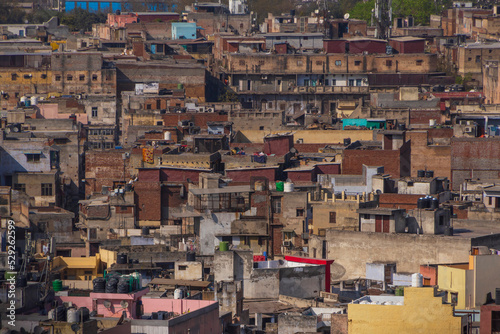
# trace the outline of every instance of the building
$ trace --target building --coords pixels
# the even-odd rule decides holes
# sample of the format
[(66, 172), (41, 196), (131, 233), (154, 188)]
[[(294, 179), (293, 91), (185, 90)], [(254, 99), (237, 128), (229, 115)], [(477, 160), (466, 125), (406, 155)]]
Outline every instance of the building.
[(454, 306), (458, 309), (478, 309), (483, 305), (488, 298), (487, 295), (495, 296), (495, 292), (500, 284), (499, 277), (499, 268), (500, 256), (496, 255), (471, 255), (469, 258), (469, 263), (444, 265), (438, 265), (437, 282), (438, 288), (446, 293), (446, 301)]
[[(366, 296), (356, 300), (348, 305), (349, 334), (364, 333), (384, 333), (388, 332), (399, 333), (419, 333), (423, 331), (429, 333), (446, 332), (461, 333), (468, 330), (468, 326), (467, 317), (454, 316), (454, 307), (449, 304), (444, 304), (441, 298), (435, 288), (414, 288), (406, 287), (404, 290), (404, 296)], [(428, 313), (429, 308), (433, 311)]]

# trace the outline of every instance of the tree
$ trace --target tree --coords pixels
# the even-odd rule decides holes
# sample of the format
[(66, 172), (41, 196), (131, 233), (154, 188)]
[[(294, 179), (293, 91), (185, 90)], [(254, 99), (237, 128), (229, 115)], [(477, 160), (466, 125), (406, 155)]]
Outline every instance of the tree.
[(372, 10), (375, 6), (375, 0), (370, 0), (366, 2), (358, 2), (350, 12), (350, 17), (352, 18), (359, 19), (367, 21), (368, 25), (370, 25)]
[(61, 24), (66, 25), (72, 31), (92, 31), (92, 25), (98, 23), (105, 23), (107, 18), (105, 13), (97, 13), (89, 12), (81, 8), (77, 8), (68, 13), (59, 13), (57, 15), (60, 19)]

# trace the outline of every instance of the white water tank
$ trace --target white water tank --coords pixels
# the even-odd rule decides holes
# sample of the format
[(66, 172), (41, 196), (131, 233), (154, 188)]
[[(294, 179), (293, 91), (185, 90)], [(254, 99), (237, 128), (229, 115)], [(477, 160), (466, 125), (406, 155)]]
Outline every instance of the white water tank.
[(423, 275), (419, 273), (414, 273), (416, 274), (412, 274), (412, 287), (422, 287), (423, 285)]
[(183, 293), (184, 291), (182, 289), (178, 288), (174, 290), (174, 299), (183, 299)]
[(76, 308), (68, 308), (67, 311), (67, 322), (70, 323), (77, 323), (79, 319), (78, 320), (78, 316)]
[(429, 122), (429, 126), (432, 127), (436, 126), (436, 120), (434, 119), (430, 119)]
[(51, 320), (55, 320), (55, 309), (52, 309), (48, 311), (48, 319)]
[(294, 184), (291, 182), (285, 182), (284, 185), (284, 192), (293, 192), (294, 190)]
[(33, 96), (30, 98), (31, 102), (32, 107), (33, 105), (37, 105), (38, 99), (36, 96)]
[(164, 140), (169, 141), (171, 140), (171, 133), (170, 131), (166, 131), (164, 134)]
[(21, 104), (22, 103), (25, 103), (26, 102), (28, 98), (26, 96), (22, 96), (20, 99)]

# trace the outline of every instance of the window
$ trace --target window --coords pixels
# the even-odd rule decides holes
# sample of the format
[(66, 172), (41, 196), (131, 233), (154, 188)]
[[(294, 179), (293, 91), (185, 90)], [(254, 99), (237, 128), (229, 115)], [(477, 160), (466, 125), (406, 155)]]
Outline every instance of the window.
[(453, 306), (456, 306), (457, 305), (458, 297), (458, 293), (452, 292), (450, 292), (450, 301)]
[(356, 86), (361, 86), (362, 84), (362, 79), (356, 79)]
[(110, 142), (105, 142), (104, 144), (104, 148), (106, 149), (110, 149), (114, 148), (114, 143)]
[(354, 65), (356, 66), (360, 66), (361, 65), (361, 61), (354, 61)]
[(60, 75), (56, 75), (55, 77), (55, 81), (61, 81), (61, 76)]
[(26, 192), (26, 185), (24, 184), (19, 183), (15, 183), (14, 186), (14, 190), (23, 191), (21, 192)]
[(324, 63), (322, 61), (316, 61), (316, 65), (320, 66)]
[(488, 205), (492, 205), (493, 204), (492, 197), (488, 197)]
[(30, 74), (26, 74), (22, 77), (24, 77), (24, 79), (29, 79), (33, 76)]
[(444, 226), (445, 224), (445, 217), (446, 216), (442, 215), (440, 216), (439, 217), (439, 226)]
[(91, 116), (93, 117), (97, 117), (98, 115), (98, 108), (96, 107), (92, 107)]
[(95, 74), (93, 75), (92, 76), (92, 81), (97, 81), (98, 80), (98, 76)]
[(336, 212), (330, 212), (329, 215), (329, 223), (332, 224), (336, 224)]
[(259, 60), (259, 65), (265, 65), (265, 60)]
[(386, 65), (387, 67), (391, 67), (392, 65), (392, 60), (386, 60)]
[(241, 66), (245, 66), (246, 64), (245, 60), (239, 60), (239, 65)]
[(33, 154), (26, 154), (27, 160), (27, 162), (39, 162), (40, 160), (40, 155), (42, 154), (35, 153)]
[(354, 86), (355, 81), (353, 80), (355, 79), (349, 79), (348, 82), (348, 86)]
[(79, 79), (80, 81), (84, 81), (85, 79), (85, 75), (79, 75)]
[(17, 80), (17, 74), (13, 73), (11, 75), (11, 80), (13, 81)]
[(185, 265), (179, 265), (178, 268), (179, 271), (183, 271), (187, 270), (187, 266)]
[(273, 107), (273, 103), (272, 102), (268, 102), (268, 108), (272, 108)]
[(45, 74), (41, 74), (41, 79), (46, 79), (47, 77), (47, 75)]
[(472, 61), (472, 57), (471, 59), (469, 56), (468, 61)]
[(330, 80), (326, 79), (325, 79), (324, 83), (325, 81), (325, 86), (329, 86), (329, 81)]
[(296, 216), (299, 217), (303, 217), (304, 215), (304, 209), (300, 208), (301, 209), (297, 208), (296, 211)]
[(259, 126), (259, 130), (264, 130), (264, 126)]
[(276, 214), (281, 214), (281, 197), (277, 197), (279, 198), (273, 198), (272, 201), (272, 212)]
[(146, 109), (150, 110), (151, 108), (151, 104), (147, 104), (146, 107)]
[(423, 60), (416, 60), (416, 64), (417, 66), (421, 66), (423, 64)]
[(73, 79), (72, 75), (67, 75), (67, 81), (72, 81)]
[(331, 86), (336, 86), (336, 79), (332, 79), (331, 82)]
[(341, 66), (342, 63), (341, 60), (336, 60), (335, 63), (336, 66)]
[(53, 192), (52, 184), (50, 183), (42, 183), (41, 186), (41, 195), (44, 196), (52, 196)]

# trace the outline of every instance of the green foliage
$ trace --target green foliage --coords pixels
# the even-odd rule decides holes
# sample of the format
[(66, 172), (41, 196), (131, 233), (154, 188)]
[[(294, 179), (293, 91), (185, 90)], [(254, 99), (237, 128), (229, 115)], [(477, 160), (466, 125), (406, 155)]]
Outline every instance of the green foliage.
[(351, 18), (359, 19), (367, 21), (368, 25), (370, 25), (372, 9), (375, 7), (375, 0), (368, 0), (367, 2), (363, 2), (363, 1), (357, 3), (354, 7), (349, 13)]
[[(412, 15), (415, 21), (415, 25), (428, 25), (430, 21), (430, 15), (435, 14), (439, 14), (444, 7), (446, 9), (451, 0), (393, 0), (392, 5), (393, 13), (393, 17), (406, 17)], [(350, 13), (352, 18), (362, 19), (367, 21), (370, 24), (372, 10), (375, 6), (375, 0), (370, 0), (366, 2), (361, 1), (356, 4)]]
[(8, 1), (2, 0), (4, 1), (0, 1), (0, 24), (20, 24), (24, 23), (25, 12), (19, 8), (14, 6), (14, 1)]
[(57, 15), (60, 19), (61, 24), (66, 25), (72, 31), (92, 31), (92, 24), (101, 23), (105, 23), (107, 18), (105, 13), (97, 13), (89, 12), (81, 8), (77, 8), (68, 13), (59, 13)]

